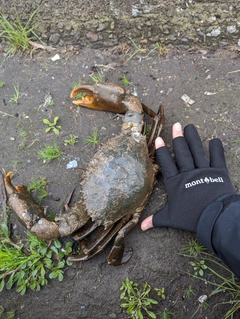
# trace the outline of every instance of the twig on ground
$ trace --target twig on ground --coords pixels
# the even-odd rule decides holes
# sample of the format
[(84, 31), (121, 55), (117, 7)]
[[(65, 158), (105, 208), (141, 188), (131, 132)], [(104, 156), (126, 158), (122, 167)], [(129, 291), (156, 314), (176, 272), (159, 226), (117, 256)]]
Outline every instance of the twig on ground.
[(1, 111), (0, 110), (0, 114), (2, 114), (6, 116), (14, 117), (14, 116), (5, 112)]

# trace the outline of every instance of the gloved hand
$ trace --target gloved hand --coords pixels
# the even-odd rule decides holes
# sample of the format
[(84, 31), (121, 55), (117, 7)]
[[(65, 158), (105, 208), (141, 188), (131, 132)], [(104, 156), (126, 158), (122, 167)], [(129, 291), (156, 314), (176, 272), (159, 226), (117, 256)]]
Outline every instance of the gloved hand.
[(143, 231), (151, 227), (168, 227), (196, 232), (198, 222), (205, 208), (217, 199), (225, 195), (230, 195), (235, 193), (234, 189), (229, 178), (225, 161), (224, 152), (221, 140), (217, 138), (213, 139), (209, 143), (210, 163), (206, 156), (198, 133), (194, 125), (189, 125), (185, 127), (183, 137), (181, 125), (177, 122), (173, 127), (173, 149), (176, 159), (176, 163), (173, 159), (168, 149), (161, 138), (156, 139), (156, 161), (161, 168), (168, 197), (168, 201), (164, 208), (144, 220), (141, 226)]

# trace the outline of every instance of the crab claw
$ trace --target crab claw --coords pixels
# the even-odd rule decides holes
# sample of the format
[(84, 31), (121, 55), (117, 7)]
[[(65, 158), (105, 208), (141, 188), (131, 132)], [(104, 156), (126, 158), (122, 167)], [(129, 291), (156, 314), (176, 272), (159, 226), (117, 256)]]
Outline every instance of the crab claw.
[(12, 185), (10, 176), (12, 175), (12, 172), (8, 172), (4, 180), (6, 191), (8, 195), (8, 203), (15, 213), (19, 221), (29, 230), (35, 233), (39, 238), (44, 239), (51, 239), (59, 237), (59, 230), (57, 225), (53, 222), (48, 221), (45, 217), (44, 212), (41, 208), (32, 198), (24, 185), (14, 186)]
[(98, 110), (109, 111), (116, 113), (126, 113), (129, 109), (130, 97), (128, 97), (124, 89), (114, 84), (97, 83), (95, 84), (83, 84), (75, 88), (71, 92), (70, 97), (73, 98), (80, 93), (86, 93), (83, 96), (73, 102), (74, 104), (85, 107)]
[(23, 185), (15, 186), (12, 184), (11, 179), (12, 172), (8, 172), (5, 177), (4, 182), (5, 189), (8, 196), (8, 202), (9, 206), (15, 213), (18, 219), (28, 230), (32, 232), (41, 239), (54, 239), (61, 236), (67, 236), (71, 234), (81, 227), (90, 218), (86, 215), (82, 215), (78, 213), (78, 209), (82, 208), (80, 203), (72, 208), (68, 207), (68, 203), (71, 197), (70, 197), (64, 206), (66, 211), (65, 215), (61, 213), (55, 218), (55, 222), (47, 220), (45, 214), (44, 210), (37, 204), (28, 192), (27, 188)]

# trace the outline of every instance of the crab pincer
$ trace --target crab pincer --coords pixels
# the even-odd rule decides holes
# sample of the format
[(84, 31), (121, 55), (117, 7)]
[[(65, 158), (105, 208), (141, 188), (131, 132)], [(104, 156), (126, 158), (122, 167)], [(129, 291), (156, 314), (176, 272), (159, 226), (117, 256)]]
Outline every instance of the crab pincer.
[[(80, 93), (83, 93), (81, 97), (73, 101), (74, 104), (97, 110), (109, 111), (116, 113), (125, 113), (128, 111), (139, 112), (139, 100), (135, 97), (131, 95), (126, 93), (124, 89), (117, 85), (109, 83), (108, 84), (99, 82), (94, 84), (83, 84), (76, 87), (71, 91), (70, 96), (71, 98), (75, 98), (75, 96), (79, 96)], [(137, 106), (133, 105), (137, 103)]]

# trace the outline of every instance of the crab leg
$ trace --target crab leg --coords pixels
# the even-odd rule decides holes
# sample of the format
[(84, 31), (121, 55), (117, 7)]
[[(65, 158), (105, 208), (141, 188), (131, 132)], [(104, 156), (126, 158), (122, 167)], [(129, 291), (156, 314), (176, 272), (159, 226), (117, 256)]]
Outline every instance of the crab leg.
[(115, 266), (125, 263), (131, 258), (132, 254), (132, 250), (126, 249), (125, 248), (125, 243), (124, 239), (126, 236), (128, 234), (134, 229), (138, 222), (142, 212), (142, 209), (135, 212), (132, 217), (128, 222), (118, 233), (116, 238), (115, 239), (114, 244), (112, 248), (108, 257), (108, 264)]
[(73, 235), (74, 240), (76, 241), (81, 240), (85, 237), (91, 233), (98, 227), (97, 223), (91, 221), (91, 223), (87, 224), (88, 225), (82, 227), (80, 230), (76, 231)]
[(101, 229), (98, 234), (96, 238), (95, 238), (88, 246), (86, 241), (85, 246), (83, 250), (85, 254), (89, 254), (92, 251), (99, 245), (100, 245), (104, 237), (108, 237), (106, 236), (110, 233), (114, 226), (114, 224), (106, 228)]
[(150, 108), (143, 104), (143, 109), (149, 116), (153, 118), (153, 121), (149, 138), (148, 139), (148, 144), (149, 154), (151, 158), (153, 158), (155, 154), (155, 145), (154, 143), (155, 139), (161, 135), (164, 128), (164, 124), (165, 120), (164, 115), (164, 107), (161, 105), (160, 105), (157, 113), (156, 113), (150, 109)]
[[(87, 247), (85, 243), (82, 243), (84, 247), (83, 247), (85, 251), (88, 251), (88, 253), (83, 253), (76, 255), (72, 255), (68, 257), (69, 262), (70, 261), (83, 261), (88, 260), (101, 252), (112, 239), (127, 222), (128, 224), (129, 219), (131, 218), (131, 214), (128, 214), (122, 219), (113, 226), (115, 227), (110, 226), (107, 231), (105, 230), (106, 233), (102, 232), (102, 238), (96, 250), (93, 250), (94, 247), (92, 247), (92, 250)], [(121, 264), (121, 260), (122, 256), (120, 256), (120, 262), (115, 265), (120, 264)], [(129, 260), (131, 256), (127, 259)], [(124, 246), (123, 249), (124, 251)]]

